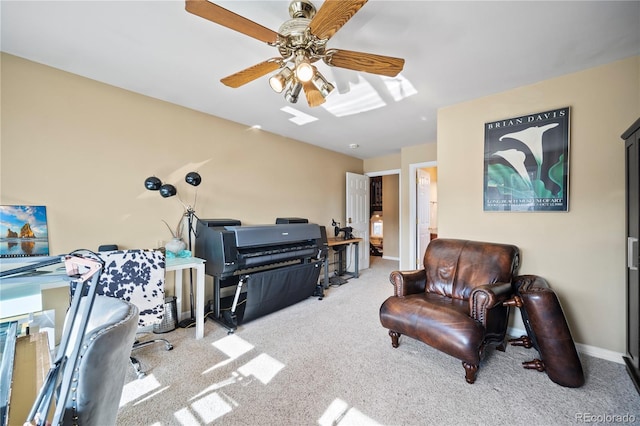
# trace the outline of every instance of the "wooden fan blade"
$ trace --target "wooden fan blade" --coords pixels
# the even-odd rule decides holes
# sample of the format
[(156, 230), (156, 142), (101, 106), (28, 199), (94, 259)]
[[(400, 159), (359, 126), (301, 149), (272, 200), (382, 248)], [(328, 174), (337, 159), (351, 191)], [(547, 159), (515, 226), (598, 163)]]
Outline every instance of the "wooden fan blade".
[(325, 0), (324, 2), (313, 18), (309, 25), (310, 32), (319, 39), (329, 39), (369, 0)]
[(273, 58), (253, 66), (221, 79), (221, 82), (227, 86), (234, 88), (237, 88), (267, 74), (280, 68), (280, 64), (281, 60), (278, 58)]
[(303, 89), (305, 93), (309, 107), (315, 107), (320, 105), (325, 102), (325, 99), (320, 92), (315, 86), (312, 82), (307, 82), (303, 84)]
[(328, 65), (376, 74), (392, 77), (396, 76), (403, 69), (404, 63), (404, 59), (385, 56), (366, 53), (337, 49), (328, 50), (324, 60)]
[(254, 38), (270, 44), (273, 44), (277, 42), (279, 34), (246, 18), (210, 2), (205, 0), (186, 0), (185, 10), (188, 12), (208, 20)]

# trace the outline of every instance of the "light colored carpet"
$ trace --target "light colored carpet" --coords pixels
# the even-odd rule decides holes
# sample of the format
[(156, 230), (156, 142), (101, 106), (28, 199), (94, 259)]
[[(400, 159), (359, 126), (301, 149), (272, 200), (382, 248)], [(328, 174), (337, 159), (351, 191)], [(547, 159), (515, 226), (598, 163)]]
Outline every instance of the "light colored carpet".
[(397, 268), (397, 262), (374, 258), (371, 267), (344, 285), (327, 289), (324, 301), (312, 298), (243, 325), (231, 336), (216, 322), (206, 321), (204, 340), (194, 340), (194, 328), (181, 329), (162, 335), (172, 341), (176, 349), (167, 352), (161, 344), (137, 350), (136, 354), (148, 371), (147, 378), (137, 380), (132, 371), (128, 374), (118, 418), (118, 425), (378, 425), (447, 425), (470, 424), (501, 425), (541, 425), (582, 423), (586, 420), (612, 423), (633, 420), (640, 423), (640, 398), (622, 364), (581, 355), (586, 381), (585, 386), (577, 389), (564, 388), (552, 382), (545, 373), (523, 369), (520, 364), (537, 356), (535, 349), (508, 347), (506, 353), (489, 350), (474, 385), (466, 384), (460, 361), (409, 338), (401, 337), (399, 348), (393, 349), (387, 331), (379, 324), (378, 311), (383, 301), (393, 293), (388, 278), (389, 272)]

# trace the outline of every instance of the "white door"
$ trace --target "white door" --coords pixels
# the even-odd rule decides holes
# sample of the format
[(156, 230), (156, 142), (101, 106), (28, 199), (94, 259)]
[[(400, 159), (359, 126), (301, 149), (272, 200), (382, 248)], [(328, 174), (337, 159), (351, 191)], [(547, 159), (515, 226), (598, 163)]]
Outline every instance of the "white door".
[[(369, 267), (369, 177), (362, 175), (346, 172), (346, 226), (352, 227), (354, 236), (363, 240), (359, 245), (359, 269), (365, 269)], [(349, 265), (349, 270), (352, 271), (355, 265), (352, 260)], [(353, 255), (349, 253), (349, 260), (353, 259)]]
[(430, 174), (424, 169), (417, 169), (416, 190), (417, 217), (416, 224), (417, 243), (416, 254), (417, 254), (416, 265), (417, 269), (421, 269), (423, 265), (424, 254), (430, 239)]

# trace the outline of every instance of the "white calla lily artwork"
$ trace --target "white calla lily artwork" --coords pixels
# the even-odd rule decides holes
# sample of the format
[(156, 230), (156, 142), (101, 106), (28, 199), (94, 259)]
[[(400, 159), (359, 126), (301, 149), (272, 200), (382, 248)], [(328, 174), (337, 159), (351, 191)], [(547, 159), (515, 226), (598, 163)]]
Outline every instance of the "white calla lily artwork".
[(489, 211), (568, 211), (567, 189), (568, 184), (569, 116), (569, 107), (566, 108), (486, 123), (485, 132), (484, 210)]
[(538, 165), (538, 178), (540, 178), (540, 170), (543, 160), (542, 136), (547, 130), (558, 126), (558, 123), (552, 123), (542, 126), (533, 126), (517, 132), (508, 134), (501, 136), (499, 140), (501, 141), (506, 138), (510, 138), (518, 140), (525, 144), (530, 150)]

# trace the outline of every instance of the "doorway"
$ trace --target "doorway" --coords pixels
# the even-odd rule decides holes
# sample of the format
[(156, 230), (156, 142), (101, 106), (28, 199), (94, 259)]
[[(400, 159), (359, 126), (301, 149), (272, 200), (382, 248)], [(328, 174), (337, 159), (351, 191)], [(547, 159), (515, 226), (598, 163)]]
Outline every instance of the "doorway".
[(387, 170), (389, 171), (366, 173), (370, 180), (369, 231), (370, 238), (369, 247), (370, 261), (374, 262), (378, 259), (385, 259), (399, 261), (400, 255), (400, 170)]

